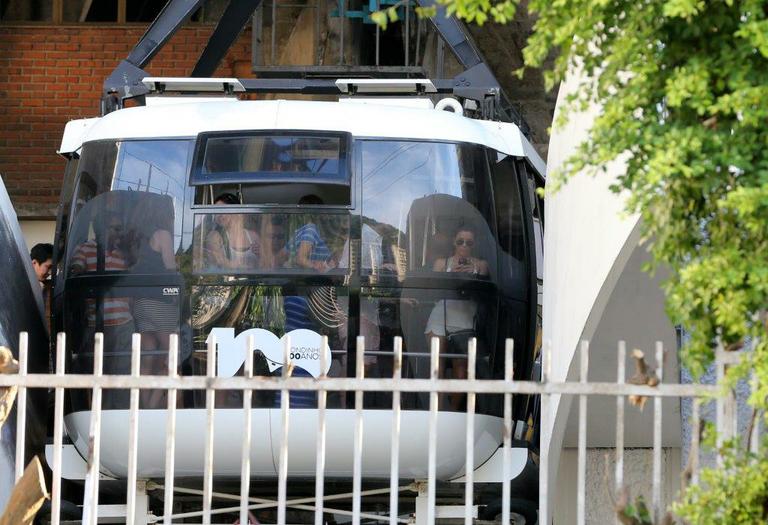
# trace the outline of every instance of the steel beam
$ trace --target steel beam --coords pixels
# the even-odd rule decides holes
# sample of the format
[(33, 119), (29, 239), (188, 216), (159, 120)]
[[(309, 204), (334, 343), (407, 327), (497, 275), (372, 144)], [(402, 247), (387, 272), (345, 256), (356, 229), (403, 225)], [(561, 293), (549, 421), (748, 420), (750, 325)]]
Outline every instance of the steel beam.
[(203, 4), (205, 0), (170, 0), (149, 27), (147, 31), (130, 53), (126, 60), (140, 68), (145, 67), (150, 61), (176, 32), (179, 28), (187, 22), (198, 8)]
[(192, 77), (208, 77), (212, 75), (227, 52), (240, 34), (250, 18), (261, 2), (261, 0), (231, 0), (224, 12), (191, 74)]
[(465, 25), (454, 16), (446, 17), (444, 6), (439, 5), (435, 0), (416, 0), (421, 7), (430, 8), (435, 7), (437, 11), (435, 16), (430, 17), (430, 21), (461, 64), (465, 69), (464, 73), (456, 77), (456, 95), (476, 100), (482, 104), (482, 113), (484, 118), (496, 119), (517, 124), (525, 136), (529, 137), (530, 129), (517, 109), (513, 107), (498, 81), (486, 63), (482, 54), (475, 44)]
[(130, 98), (147, 94), (147, 89), (141, 82), (142, 78), (149, 76), (143, 69), (183, 24), (187, 22), (194, 12), (202, 5), (205, 0), (170, 0), (163, 9), (127, 57), (115, 69), (105, 81), (103, 85), (102, 102), (102, 113), (106, 113), (120, 107), (123, 99)]
[(437, 3), (435, 0), (416, 0), (421, 7), (428, 8), (436, 7), (437, 11), (435, 16), (430, 17), (430, 20), (447, 45), (449, 46), (461, 65), (466, 69), (470, 69), (480, 63), (484, 62), (482, 55), (473, 42), (464, 24), (454, 16), (447, 17), (445, 13), (445, 8)]
[[(519, 126), (524, 135), (529, 136), (529, 128), (518, 111), (510, 104), (499, 83), (485, 62), (463, 23), (454, 17), (446, 17), (444, 7), (436, 5), (436, 0), (418, 0), (422, 7), (437, 7), (437, 12), (431, 21), (443, 40), (466, 70), (450, 81), (441, 81), (438, 91), (477, 101), (482, 118), (514, 122)], [(125, 60), (121, 62), (104, 83), (102, 97), (102, 114), (122, 107), (124, 99), (141, 97), (148, 93), (148, 88), (141, 83), (142, 79), (148, 75), (144, 68), (157, 53), (202, 4), (206, 0), (170, 0)], [(251, 15), (260, 4), (261, 0), (231, 0), (228, 5), (192, 72), (191, 77), (207, 77), (213, 74), (219, 63), (247, 23)], [(304, 79), (261, 79), (257, 81), (243, 81), (247, 91), (267, 93), (271, 92), (338, 95), (338, 90), (332, 82)]]

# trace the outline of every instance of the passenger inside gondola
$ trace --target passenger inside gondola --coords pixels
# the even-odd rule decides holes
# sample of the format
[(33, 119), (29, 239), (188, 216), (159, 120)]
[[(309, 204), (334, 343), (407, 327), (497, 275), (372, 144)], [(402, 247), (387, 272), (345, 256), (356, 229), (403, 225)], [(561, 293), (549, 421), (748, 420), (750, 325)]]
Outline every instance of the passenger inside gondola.
[[(476, 336), (476, 327), (478, 319), (478, 305), (473, 299), (442, 299), (435, 304), (427, 321), (425, 332), (428, 340), (438, 336), (442, 353), (467, 355), (469, 339)], [(455, 233), (453, 240), (453, 254), (446, 258), (436, 259), (432, 269), (437, 272), (449, 272), (467, 274), (477, 277), (488, 276), (488, 265), (486, 261), (473, 255), (475, 244), (475, 231), (467, 226), (460, 226)], [(453, 379), (467, 379), (467, 357), (442, 359), (440, 365), (440, 375), (444, 376), (449, 363)], [(455, 410), (460, 409), (464, 395), (450, 395), (450, 407)]]
[[(307, 221), (295, 230), (288, 242), (287, 248), (290, 255), (290, 259), (295, 267), (313, 270), (324, 273), (330, 269), (331, 252), (322, 236), (313, 217), (305, 216)], [(286, 332), (296, 329), (315, 329), (314, 323), (309, 303), (307, 298), (299, 295), (285, 296), (284, 302), (286, 318), (285, 328)], [(322, 199), (315, 195), (306, 195), (300, 199), (299, 205), (322, 205)]]
[[(94, 230), (95, 237), (88, 240), (78, 245), (72, 256), (69, 267), (71, 275), (76, 275), (87, 272), (106, 271), (122, 271), (127, 269), (126, 256), (124, 248), (123, 225), (119, 215), (112, 213), (105, 213), (102, 220), (94, 220), (92, 226)], [(98, 254), (103, 250), (103, 259)]]
[(453, 239), (453, 254), (446, 258), (440, 258), (435, 261), (433, 265), (433, 270), (439, 272), (452, 272), (469, 273), (476, 276), (488, 276), (488, 265), (486, 261), (473, 256), (473, 251), (475, 244), (475, 234), (472, 228), (465, 226), (461, 226), (456, 232)]
[[(310, 221), (297, 228), (289, 241), (288, 248), (294, 265), (300, 268), (312, 269), (323, 273), (334, 267), (331, 256), (332, 254), (326, 242), (321, 235), (314, 217), (308, 217)], [(322, 205), (323, 201), (319, 196), (312, 194), (303, 196), (299, 201), (299, 205), (310, 206)]]
[[(172, 201), (168, 196), (147, 193), (142, 195), (134, 212), (131, 224), (137, 226), (130, 244), (135, 262), (132, 269), (133, 273), (152, 274), (173, 272), (177, 269), (172, 236), (174, 213)], [(173, 296), (152, 295), (136, 297), (134, 301), (133, 312), (137, 332), (141, 334), (141, 374), (167, 374), (167, 359), (170, 334), (178, 332), (179, 326), (179, 310)], [(147, 408), (157, 408), (165, 405), (165, 392), (160, 390), (144, 390), (141, 394), (141, 405)]]
[[(123, 374), (130, 369), (130, 353), (132, 336), (136, 328), (132, 311), (132, 298), (127, 296), (114, 296), (108, 290), (85, 299), (85, 311), (87, 330), (81, 341), (82, 345), (79, 351), (85, 355), (92, 355), (95, 332), (102, 332), (104, 339), (104, 374)], [(103, 199), (95, 198), (85, 205), (95, 212), (90, 226), (94, 234), (93, 238), (81, 243), (76, 247), (70, 260), (69, 272), (71, 276), (93, 272), (122, 272), (128, 270), (127, 254), (124, 224), (119, 214), (105, 209), (97, 210), (97, 206), (110, 204)], [(124, 391), (112, 391), (104, 396), (104, 408), (123, 407), (127, 398)], [(85, 206), (81, 213), (88, 214)], [(85, 361), (80, 366), (87, 365)]]
[(288, 252), (286, 248), (287, 239), (286, 220), (284, 216), (280, 215), (262, 215), (260, 234), (261, 246), (260, 257), (260, 268), (267, 270), (275, 270), (283, 267), (288, 258)]
[[(208, 255), (209, 265), (220, 269), (237, 270), (255, 269), (259, 267), (260, 243), (259, 235), (246, 225), (247, 216), (243, 214), (219, 214), (215, 216), (216, 228), (210, 231), (206, 237), (206, 251)], [(236, 196), (230, 193), (225, 193), (215, 198), (215, 204), (220, 205), (235, 204), (239, 202)]]

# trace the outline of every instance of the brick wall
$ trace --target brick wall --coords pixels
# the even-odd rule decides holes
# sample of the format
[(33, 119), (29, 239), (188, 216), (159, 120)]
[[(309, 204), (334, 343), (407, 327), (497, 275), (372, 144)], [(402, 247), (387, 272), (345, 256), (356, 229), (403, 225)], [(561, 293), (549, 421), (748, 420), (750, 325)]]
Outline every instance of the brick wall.
[[(145, 26), (20, 26), (0, 26), (0, 173), (20, 218), (49, 218), (54, 216), (65, 163), (56, 153), (66, 121), (73, 119), (98, 116), (101, 87), (104, 80), (119, 62), (126, 57), (145, 30)], [(154, 76), (185, 76), (190, 73), (212, 30), (213, 26), (198, 26), (181, 29), (145, 69)], [(246, 31), (229, 51), (215, 75), (232, 77), (235, 63), (250, 63), (250, 32)]]

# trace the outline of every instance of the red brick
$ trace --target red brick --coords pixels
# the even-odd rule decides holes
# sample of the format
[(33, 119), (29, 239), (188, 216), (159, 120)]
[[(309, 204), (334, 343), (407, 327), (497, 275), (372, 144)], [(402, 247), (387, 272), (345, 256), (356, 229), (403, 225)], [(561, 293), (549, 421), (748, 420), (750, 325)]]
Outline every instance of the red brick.
[[(0, 27), (0, 158), (0, 169), (13, 201), (24, 205), (25, 210), (39, 209), (43, 213), (49, 213), (50, 205), (56, 203), (63, 174), (64, 162), (55, 152), (67, 120), (98, 115), (100, 90), (103, 81), (129, 52), (146, 29), (139, 26), (79, 25), (41, 26)], [(152, 74), (175, 75), (181, 76), (189, 74), (214, 27), (207, 25), (181, 29), (146, 68)], [(250, 59), (250, 35), (247, 31), (229, 52), (216, 74), (231, 75), (231, 61)]]
[(24, 57), (28, 59), (42, 59), (46, 58), (46, 52), (41, 50), (31, 50), (24, 53), (23, 54)]

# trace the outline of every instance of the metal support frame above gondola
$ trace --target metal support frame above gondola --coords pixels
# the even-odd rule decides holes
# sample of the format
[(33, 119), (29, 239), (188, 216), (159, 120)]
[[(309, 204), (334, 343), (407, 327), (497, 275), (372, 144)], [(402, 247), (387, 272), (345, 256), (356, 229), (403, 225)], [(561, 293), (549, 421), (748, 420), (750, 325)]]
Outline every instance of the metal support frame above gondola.
[[(514, 108), (474, 43), (465, 25), (453, 16), (445, 16), (445, 10), (433, 0), (417, 0), (421, 6), (427, 8), (436, 7), (437, 13), (429, 19), (465, 70), (454, 78), (433, 80), (438, 92), (477, 102), (476, 112), (481, 118), (512, 122), (518, 125), (525, 135), (529, 136), (529, 128), (519, 112)], [(170, 0), (126, 58), (115, 69), (103, 83), (102, 113), (106, 114), (122, 107), (125, 99), (142, 99), (150, 90), (141, 81), (149, 75), (144, 69), (150, 61), (206, 0)], [(212, 75), (227, 51), (238, 37), (261, 0), (231, 0), (224, 12), (191, 73), (192, 77), (208, 77)], [(247, 93), (281, 93), (331, 95), (341, 94), (334, 80), (305, 78), (264, 78), (260, 79), (240, 79)]]
[(144, 96), (148, 91), (141, 81), (144, 77), (148, 76), (144, 69), (155, 55), (159, 52), (170, 39), (191, 17), (196, 10), (203, 4), (206, 0), (170, 0), (161, 11), (129, 54), (127, 58), (121, 61), (104, 82), (102, 96), (102, 115), (121, 108), (124, 100)]

